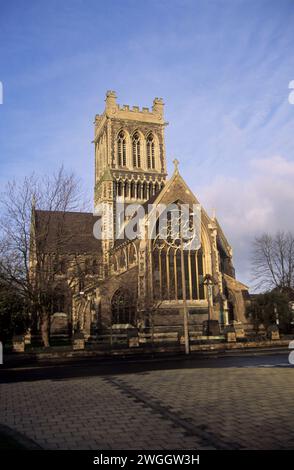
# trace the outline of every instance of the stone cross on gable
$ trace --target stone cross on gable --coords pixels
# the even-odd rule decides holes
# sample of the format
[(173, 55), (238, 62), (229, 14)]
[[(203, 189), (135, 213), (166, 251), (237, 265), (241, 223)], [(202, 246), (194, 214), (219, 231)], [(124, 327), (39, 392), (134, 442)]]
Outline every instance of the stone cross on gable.
[(179, 172), (178, 165), (179, 167), (179, 162), (177, 158), (176, 157), (173, 161), (173, 163), (175, 167), (175, 172)]

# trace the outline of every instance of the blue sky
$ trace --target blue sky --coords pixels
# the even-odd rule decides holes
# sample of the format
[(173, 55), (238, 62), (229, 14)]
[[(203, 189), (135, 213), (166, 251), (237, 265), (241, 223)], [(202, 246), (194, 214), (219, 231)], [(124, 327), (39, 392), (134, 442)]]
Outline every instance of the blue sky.
[(103, 111), (105, 90), (116, 90), (119, 103), (150, 107), (155, 96), (163, 97), (166, 104), (166, 119), (170, 123), (165, 134), (170, 169), (174, 155), (180, 160), (181, 173), (209, 213), (214, 208), (234, 249), (237, 274), (242, 281), (249, 283), (249, 260), (250, 240), (263, 230), (294, 229), (293, 203), (294, 199), (294, 106), (289, 103), (289, 82), (294, 79), (294, 0), (157, 0), (107, 0), (49, 0), (0, 0), (0, 79), (4, 88), (4, 102), (0, 107), (0, 183), (2, 187), (8, 179), (20, 178), (34, 170), (38, 173), (51, 172), (62, 163), (80, 175), (87, 191), (92, 195), (93, 181), (93, 149), (91, 145), (94, 115)]

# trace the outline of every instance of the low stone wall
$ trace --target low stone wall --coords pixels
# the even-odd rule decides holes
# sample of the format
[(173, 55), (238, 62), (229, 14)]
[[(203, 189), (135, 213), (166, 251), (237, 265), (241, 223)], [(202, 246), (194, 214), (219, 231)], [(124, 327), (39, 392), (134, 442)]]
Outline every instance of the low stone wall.
[(210, 344), (203, 344), (191, 345), (191, 351), (209, 351), (213, 350), (218, 351), (238, 350), (243, 350), (271, 348), (278, 348), (283, 347), (288, 348), (289, 344), (289, 340), (273, 340), (275, 341), (268, 340), (253, 342), (237, 342), (229, 343), (231, 342), (215, 344), (214, 343)]
[[(184, 349), (183, 345), (164, 344), (159, 343), (156, 345), (146, 347), (128, 348), (113, 349), (97, 346), (95, 348), (76, 351), (68, 347), (58, 351), (58, 348), (53, 348), (49, 351), (34, 351), (6, 356), (3, 364), (7, 364), (20, 361), (24, 363), (32, 361), (36, 361), (40, 362), (50, 360), (56, 361), (79, 358), (88, 358), (95, 357), (99, 358), (124, 357), (130, 357), (134, 356), (138, 358), (145, 358), (163, 355), (164, 356), (184, 354)], [(266, 349), (271, 348), (275, 349), (288, 348), (290, 340), (280, 340), (272, 341), (268, 340), (255, 342), (244, 342), (228, 343), (224, 342), (216, 343), (191, 344), (190, 349), (192, 354), (203, 353), (207, 352), (224, 353), (228, 351), (242, 351), (258, 349)]]

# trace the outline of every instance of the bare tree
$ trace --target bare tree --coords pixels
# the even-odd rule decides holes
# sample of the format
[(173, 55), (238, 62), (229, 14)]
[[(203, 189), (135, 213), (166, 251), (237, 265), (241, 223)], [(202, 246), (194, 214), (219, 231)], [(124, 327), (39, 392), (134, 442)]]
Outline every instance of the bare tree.
[[(50, 308), (56, 292), (56, 277), (59, 268), (54, 262), (62, 251), (62, 247), (72, 235), (64, 230), (64, 221), (67, 211), (77, 211), (85, 209), (84, 198), (80, 190), (80, 182), (73, 173), (67, 173), (62, 166), (55, 175), (40, 178), (34, 175), (25, 178), (21, 183), (11, 182), (7, 184), (5, 193), (1, 195), (0, 240), (0, 271), (8, 282), (20, 291), (40, 320), (42, 339), (45, 346), (49, 346), (49, 336)], [(54, 228), (54, 245), (51, 253), (44, 249), (49, 238), (51, 225), (51, 217), (57, 210), (59, 214), (58, 226)], [(34, 224), (34, 213), (35, 207), (46, 211), (37, 234)], [(80, 261), (76, 256), (71, 266), (72, 282), (84, 271), (79, 265)]]
[(254, 240), (252, 255), (252, 276), (255, 287), (258, 290), (264, 289), (269, 290), (275, 288), (282, 290), (289, 290), (294, 289), (294, 234), (287, 232), (278, 232), (273, 236), (266, 233)]

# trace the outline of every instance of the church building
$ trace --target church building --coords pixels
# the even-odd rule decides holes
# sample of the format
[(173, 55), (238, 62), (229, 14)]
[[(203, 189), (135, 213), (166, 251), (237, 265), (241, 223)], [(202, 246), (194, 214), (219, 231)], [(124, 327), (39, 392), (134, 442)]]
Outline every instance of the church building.
[[(168, 178), (166, 164), (164, 104), (162, 98), (155, 98), (151, 109), (117, 104), (115, 91), (107, 91), (104, 112), (95, 116), (94, 143), (95, 170), (94, 213), (70, 212), (49, 212), (34, 207), (32, 225), (32, 245), (31, 264), (34, 275), (38, 278), (37, 265), (38, 252), (44, 254), (55, 273), (56, 302), (51, 315), (51, 330), (66, 329), (70, 334), (76, 331), (82, 332), (87, 340), (98, 341), (112, 334), (127, 332), (147, 338), (149, 334), (168, 335), (181, 338), (183, 334), (183, 315), (187, 316), (189, 335), (196, 338), (204, 334), (209, 319), (222, 332), (225, 327), (233, 323), (247, 324), (245, 312), (248, 295), (248, 288), (236, 279), (232, 257), (232, 249), (216, 217), (210, 217), (181, 176), (177, 159), (172, 177)], [(140, 225), (143, 229), (138, 237), (118, 236), (118, 206), (150, 208), (155, 214), (158, 207), (185, 204), (189, 208), (200, 207), (199, 246), (183, 250), (179, 243), (170, 240), (164, 243), (157, 237), (146, 236), (152, 219), (147, 209), (140, 217)], [(132, 216), (125, 216), (122, 224), (123, 230), (132, 221)], [(60, 244), (60, 226), (64, 235)], [(97, 237), (97, 226), (103, 236)]]

